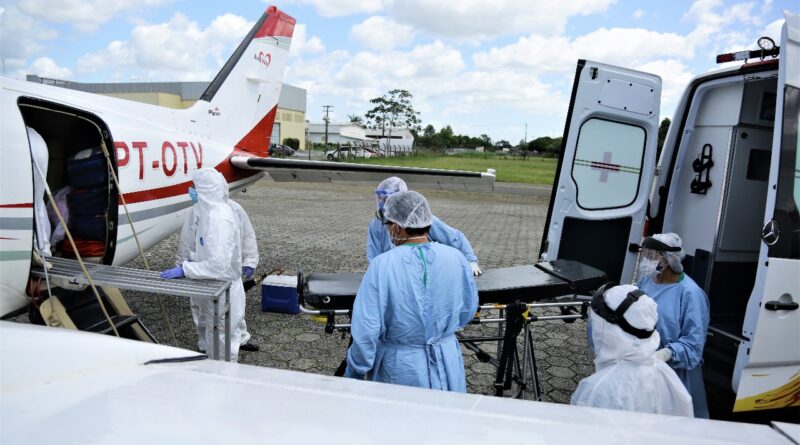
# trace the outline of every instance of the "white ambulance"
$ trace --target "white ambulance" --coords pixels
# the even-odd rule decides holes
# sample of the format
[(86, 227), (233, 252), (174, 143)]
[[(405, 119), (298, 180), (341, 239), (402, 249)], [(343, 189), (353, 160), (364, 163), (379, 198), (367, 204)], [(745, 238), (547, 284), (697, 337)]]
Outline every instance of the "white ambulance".
[(654, 75), (589, 61), (579, 61), (564, 136), (564, 152), (560, 159), (540, 256), (545, 261), (563, 258), (578, 260), (606, 271), (611, 280), (631, 283), (642, 233), (676, 232), (684, 239), (685, 270), (709, 295), (711, 315), (703, 366), (712, 417), (737, 418), (736, 412), (782, 409), (780, 417), (796, 417), (800, 400), (800, 266), (800, 158), (798, 154), (798, 118), (800, 107), (800, 16), (787, 12), (779, 48), (768, 38), (759, 39), (760, 50), (718, 56), (718, 63), (744, 59), (746, 63), (696, 77), (688, 86), (677, 107), (659, 159), (657, 155), (661, 79)]

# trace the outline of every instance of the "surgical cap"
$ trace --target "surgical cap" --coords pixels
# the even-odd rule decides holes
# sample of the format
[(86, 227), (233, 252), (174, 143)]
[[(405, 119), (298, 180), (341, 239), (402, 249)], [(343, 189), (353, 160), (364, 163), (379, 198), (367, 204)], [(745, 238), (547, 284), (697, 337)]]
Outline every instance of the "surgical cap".
[(667, 263), (674, 273), (679, 273), (683, 272), (682, 260), (685, 256), (685, 252), (682, 248), (682, 240), (677, 234), (673, 233), (654, 234), (652, 238), (671, 247), (680, 248), (681, 250), (677, 252), (662, 252)]
[(403, 192), (408, 190), (406, 183), (400, 178), (392, 176), (386, 179), (381, 182), (378, 186), (375, 191), (376, 195), (385, 197), (384, 198), (399, 192)]
[(413, 191), (403, 191), (389, 196), (386, 200), (384, 214), (384, 218), (399, 225), (403, 228), (423, 228), (431, 225), (432, 218), (432, 214), (428, 203), (424, 196), (417, 192)]

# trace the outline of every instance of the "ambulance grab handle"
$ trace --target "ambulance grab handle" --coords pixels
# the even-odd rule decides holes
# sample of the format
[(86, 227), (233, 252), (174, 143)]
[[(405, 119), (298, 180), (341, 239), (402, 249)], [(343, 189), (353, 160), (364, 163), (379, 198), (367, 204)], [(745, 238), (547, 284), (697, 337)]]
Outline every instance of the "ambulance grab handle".
[(765, 304), (765, 309), (772, 311), (785, 310), (797, 310), (800, 306), (797, 302), (790, 302), (786, 303), (778, 301), (770, 301)]

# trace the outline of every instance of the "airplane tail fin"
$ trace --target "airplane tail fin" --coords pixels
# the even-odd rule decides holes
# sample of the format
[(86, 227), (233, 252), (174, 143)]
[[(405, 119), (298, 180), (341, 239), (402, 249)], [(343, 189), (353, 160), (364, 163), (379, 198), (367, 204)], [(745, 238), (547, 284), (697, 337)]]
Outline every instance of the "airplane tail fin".
[(296, 20), (273, 6), (269, 6), (193, 107), (196, 122), (205, 122), (214, 139), (231, 144), (237, 149), (262, 157), (267, 155), (281, 89), (282, 79), (287, 62), (289, 49)]

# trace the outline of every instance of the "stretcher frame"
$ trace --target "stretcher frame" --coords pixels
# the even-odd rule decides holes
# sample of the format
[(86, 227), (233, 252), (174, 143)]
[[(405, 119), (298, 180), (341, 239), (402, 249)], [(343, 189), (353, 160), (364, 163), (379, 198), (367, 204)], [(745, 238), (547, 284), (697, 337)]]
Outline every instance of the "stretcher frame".
[[(496, 396), (502, 396), (516, 384), (512, 397), (517, 398), (525, 398), (528, 392), (533, 400), (541, 400), (541, 390), (532, 331), (532, 323), (536, 322), (558, 320), (569, 322), (587, 318), (590, 301), (588, 288), (579, 293), (573, 281), (547, 267), (536, 265), (537, 269), (565, 281), (573, 292), (567, 295), (555, 298), (564, 301), (539, 303), (523, 302), (521, 298), (505, 304), (479, 304), (479, 311), (469, 325), (498, 324), (498, 334), (494, 336), (465, 336), (462, 331), (456, 333), (458, 341), (475, 354), (479, 361), (494, 365), (497, 369), (494, 386)], [(298, 273), (298, 299), (301, 313), (326, 317), (325, 332), (331, 334), (338, 331), (344, 339), (352, 324), (337, 322), (337, 316), (352, 317), (352, 309), (324, 309), (306, 306), (306, 279), (302, 271)], [(562, 311), (561, 315), (534, 315), (532, 310), (557, 307)], [(498, 342), (495, 356), (482, 349), (478, 344), (486, 342)], [(599, 286), (606, 283), (605, 275), (601, 272), (596, 278)], [(496, 317), (481, 317), (482, 314), (496, 310), (500, 312)], [(521, 358), (517, 338), (521, 332), (523, 337)], [(519, 328), (509, 330), (512, 325)]]

